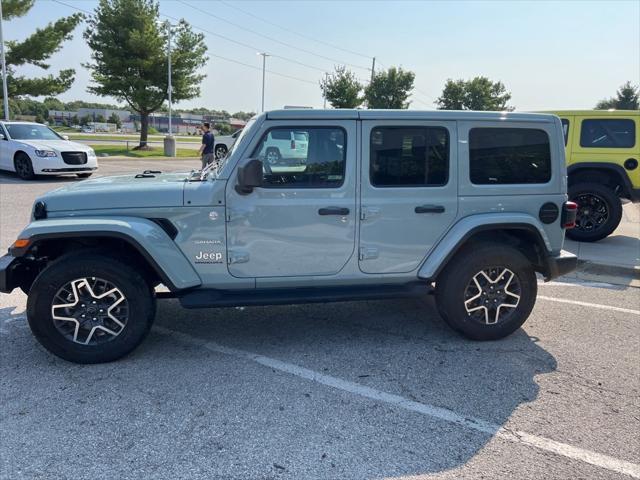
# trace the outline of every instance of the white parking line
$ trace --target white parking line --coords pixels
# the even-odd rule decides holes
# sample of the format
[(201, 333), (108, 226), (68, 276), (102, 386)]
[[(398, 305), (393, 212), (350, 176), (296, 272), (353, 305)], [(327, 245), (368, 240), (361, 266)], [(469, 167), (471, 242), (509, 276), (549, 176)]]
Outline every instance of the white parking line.
[(505, 440), (539, 449), (629, 476), (640, 479), (640, 465), (525, 432), (513, 430), (476, 418), (461, 415), (448, 409), (414, 401), (398, 395), (392, 394), (356, 383), (324, 374), (293, 364), (243, 350), (228, 347), (173, 330), (157, 326), (154, 331), (176, 337), (187, 343), (205, 348), (214, 352), (233, 356), (246, 360), (311, 381), (376, 401), (386, 403), (402, 409), (451, 423), (492, 436), (496, 436)]
[(640, 315), (640, 311), (638, 310), (628, 309), (624, 308), (592, 303), (559, 298), (538, 295), (537, 298), (539, 299), (556, 302), (589, 307), (602, 309), (606, 310), (613, 311), (635, 315)]

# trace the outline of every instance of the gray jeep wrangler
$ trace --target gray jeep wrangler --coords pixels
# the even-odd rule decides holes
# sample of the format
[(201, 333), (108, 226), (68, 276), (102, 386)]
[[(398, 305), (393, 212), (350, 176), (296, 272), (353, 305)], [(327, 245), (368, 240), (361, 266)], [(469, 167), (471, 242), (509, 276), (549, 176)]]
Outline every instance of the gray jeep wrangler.
[[(284, 110), (264, 113), (251, 120), (222, 162), (202, 171), (167, 173), (154, 171), (82, 181), (50, 192), (35, 201), (31, 221), (0, 262), (0, 290), (7, 293), (18, 287), (28, 294), (27, 317), (34, 335), (48, 350), (65, 359), (81, 363), (113, 361), (133, 350), (144, 338), (153, 323), (157, 298), (176, 297), (185, 308), (242, 306), (379, 299), (424, 295), (433, 289), (440, 315), (453, 329), (474, 340), (495, 340), (510, 334), (521, 326), (532, 310), (537, 294), (537, 271), (547, 280), (575, 269), (576, 257), (562, 250), (565, 232), (575, 221), (575, 205), (567, 201), (563, 134), (560, 120), (553, 115), (486, 112), (314, 110)], [(275, 141), (283, 162), (265, 161)], [(305, 138), (305, 142), (285, 144), (279, 138)]]

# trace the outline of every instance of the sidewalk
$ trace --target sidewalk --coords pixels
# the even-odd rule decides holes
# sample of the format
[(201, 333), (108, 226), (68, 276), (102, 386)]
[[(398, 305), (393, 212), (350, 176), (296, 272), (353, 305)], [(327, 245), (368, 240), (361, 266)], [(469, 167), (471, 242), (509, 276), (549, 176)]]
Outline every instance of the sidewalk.
[(582, 243), (566, 240), (564, 248), (579, 256), (578, 270), (567, 277), (579, 278), (584, 280), (601, 281), (640, 287), (640, 204), (630, 204), (624, 205), (622, 222), (616, 231), (608, 237), (595, 243)]

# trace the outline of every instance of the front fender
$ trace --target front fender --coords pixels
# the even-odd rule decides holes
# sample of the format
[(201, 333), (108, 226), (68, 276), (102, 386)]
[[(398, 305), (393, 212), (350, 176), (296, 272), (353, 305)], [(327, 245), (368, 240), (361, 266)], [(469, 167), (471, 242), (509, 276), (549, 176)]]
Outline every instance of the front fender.
[(422, 279), (434, 279), (447, 262), (468, 238), (481, 231), (504, 229), (509, 230), (525, 229), (538, 235), (540, 244), (541, 242), (549, 253), (552, 249), (549, 239), (540, 222), (532, 216), (527, 214), (510, 213), (506, 214), (498, 213), (472, 215), (464, 218), (457, 222), (445, 235), (425, 259), (418, 272), (418, 277)]
[(176, 244), (159, 225), (150, 220), (144, 218), (124, 217), (94, 217), (56, 218), (33, 221), (22, 231), (18, 238), (30, 240), (29, 246), (23, 250), (15, 248), (11, 248), (11, 254), (16, 257), (24, 255), (27, 249), (41, 240), (80, 237), (104, 237), (117, 238), (127, 242), (139, 252), (155, 270), (165, 285), (173, 291), (197, 286), (201, 284), (201, 280), (193, 267)]

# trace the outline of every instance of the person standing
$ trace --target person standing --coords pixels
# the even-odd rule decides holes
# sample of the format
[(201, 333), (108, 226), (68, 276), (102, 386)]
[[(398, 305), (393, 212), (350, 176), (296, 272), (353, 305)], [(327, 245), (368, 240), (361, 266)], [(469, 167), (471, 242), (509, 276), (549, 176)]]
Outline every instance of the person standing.
[(210, 164), (214, 161), (214, 136), (210, 129), (210, 123), (206, 122), (203, 125), (203, 129), (202, 142), (201, 146), (199, 150), (199, 154), (201, 155), (202, 167), (203, 168)]

